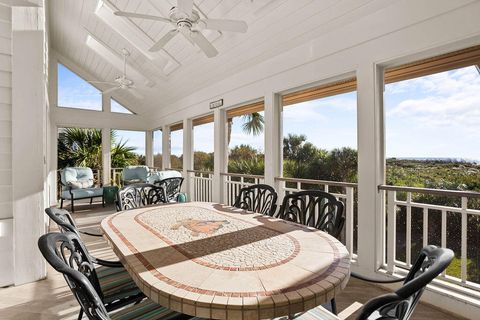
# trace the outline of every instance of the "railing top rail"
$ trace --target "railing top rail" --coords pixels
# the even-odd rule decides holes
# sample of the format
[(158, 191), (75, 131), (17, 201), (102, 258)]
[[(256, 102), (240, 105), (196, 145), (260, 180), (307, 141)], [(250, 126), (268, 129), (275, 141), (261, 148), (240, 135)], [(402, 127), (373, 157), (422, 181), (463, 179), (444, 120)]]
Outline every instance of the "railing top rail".
[(319, 184), (332, 186), (349, 187), (358, 187), (357, 183), (341, 182), (332, 181), (320, 180), (309, 179), (297, 178), (277, 177), (275, 177), (275, 180), (287, 182), (297, 182), (309, 184)]
[(251, 178), (264, 179), (264, 176), (260, 175), (243, 174), (237, 173), (220, 173), (221, 176), (225, 176), (242, 177)]
[(414, 187), (394, 186), (388, 185), (379, 185), (378, 188), (379, 190), (392, 191), (406, 192), (417, 193), (430, 194), (444, 196), (461, 197), (480, 198), (480, 192), (470, 191), (445, 190), (441, 189), (420, 188)]
[(190, 169), (186, 171), (189, 173), (196, 173), (207, 174), (211, 174), (215, 173), (213, 171), (209, 171), (195, 170), (190, 170)]

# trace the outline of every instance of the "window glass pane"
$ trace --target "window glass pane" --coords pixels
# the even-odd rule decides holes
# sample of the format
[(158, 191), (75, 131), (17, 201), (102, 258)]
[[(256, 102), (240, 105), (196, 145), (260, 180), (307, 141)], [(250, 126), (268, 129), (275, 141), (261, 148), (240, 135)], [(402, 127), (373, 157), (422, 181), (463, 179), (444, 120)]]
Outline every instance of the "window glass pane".
[(283, 131), (284, 135), (283, 148), (283, 175), (287, 177), (346, 182), (357, 182), (357, 110), (356, 91), (333, 96), (285, 106), (283, 112)]
[(172, 131), (171, 134), (171, 154), (170, 158), (171, 162), (171, 168), (173, 169), (177, 169), (181, 170), (183, 167), (183, 129), (179, 129), (181, 130)]
[(264, 112), (262, 111), (228, 119), (228, 128), (227, 130), (229, 151), (228, 172), (235, 173), (264, 175)]
[(61, 64), (58, 64), (58, 106), (60, 107), (82, 109), (89, 110), (102, 111), (102, 96), (100, 91), (83, 79)]
[(145, 132), (141, 131), (117, 130), (112, 130), (112, 143), (111, 166), (113, 168), (122, 168), (129, 165), (145, 165)]
[(154, 133), (153, 141), (154, 145), (153, 149), (154, 153), (154, 167), (158, 168), (162, 168), (162, 131), (160, 130), (155, 130)]
[(122, 105), (115, 100), (113, 99), (111, 99), (111, 112), (117, 113), (132, 114), (134, 113), (132, 112)]
[(480, 74), (476, 66), (471, 66), (385, 85), (384, 99), (386, 128), (387, 184), (459, 190), (467, 189), (480, 191), (480, 175), (470, 173), (480, 168), (480, 150), (479, 145), (480, 135)]
[(213, 171), (214, 155), (214, 126), (213, 122), (210, 123), (194, 126), (194, 170)]

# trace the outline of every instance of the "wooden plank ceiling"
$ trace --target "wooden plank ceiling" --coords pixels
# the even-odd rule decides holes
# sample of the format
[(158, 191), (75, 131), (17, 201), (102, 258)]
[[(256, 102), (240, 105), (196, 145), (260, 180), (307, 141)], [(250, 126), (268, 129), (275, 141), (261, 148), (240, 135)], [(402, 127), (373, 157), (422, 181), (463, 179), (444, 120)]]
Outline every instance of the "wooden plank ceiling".
[[(243, 20), (247, 22), (249, 29), (245, 34), (212, 32), (208, 35), (219, 52), (219, 56), (209, 59), (200, 51), (182, 37), (176, 37), (166, 45), (161, 54), (175, 64), (174, 70), (168, 75), (162, 74), (153, 61), (133, 45), (131, 34), (119, 34), (95, 13), (99, 0), (60, 0), (49, 2), (49, 23), (52, 48), (60, 55), (98, 80), (110, 81), (122, 73), (119, 67), (86, 45), (87, 35), (92, 36), (109, 50), (119, 55), (122, 48), (127, 48), (131, 53), (128, 68), (133, 68), (135, 72), (154, 82), (154, 86), (148, 87), (143, 81), (135, 83), (143, 98), (139, 99), (124, 91), (118, 90), (114, 95), (135, 105), (135, 110), (142, 114), (148, 114), (168, 105), (172, 102), (244, 69), (255, 65), (280, 53), (312, 40), (322, 34), (361, 18), (392, 4), (395, 0), (204, 0), (195, 0), (195, 4), (207, 17)], [(120, 10), (156, 15), (167, 16), (169, 9), (176, 4), (176, 0), (104, 0)], [(165, 23), (132, 18), (131, 22), (153, 41), (162, 37), (172, 27)]]

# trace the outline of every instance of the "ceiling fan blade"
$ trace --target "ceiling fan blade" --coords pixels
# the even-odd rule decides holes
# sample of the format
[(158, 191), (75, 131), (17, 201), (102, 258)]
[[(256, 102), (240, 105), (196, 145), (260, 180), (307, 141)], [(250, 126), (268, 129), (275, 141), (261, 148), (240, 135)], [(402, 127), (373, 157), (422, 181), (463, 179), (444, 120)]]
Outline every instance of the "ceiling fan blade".
[(179, 31), (175, 29), (168, 32), (158, 41), (149, 49), (150, 52), (154, 52), (158, 51), (164, 47), (169, 41), (177, 35)]
[(189, 16), (191, 15), (193, 7), (193, 0), (177, 0), (177, 9), (182, 12), (188, 15)]
[(214, 46), (205, 38), (201, 32), (197, 31), (192, 31), (190, 35), (190, 37), (197, 46), (205, 53), (207, 57), (211, 58), (217, 55), (219, 53), (218, 52)]
[(159, 21), (169, 23), (171, 22), (170, 19), (169, 19), (162, 17), (144, 14), (132, 13), (134, 12), (115, 11), (117, 12), (114, 12), (115, 15), (124, 17), (135, 18), (145, 19)]
[(117, 86), (114, 87), (110, 88), (102, 92), (105, 93), (103, 94), (110, 93), (119, 89), (121, 88)]
[(238, 32), (243, 33), (247, 32), (248, 28), (248, 25), (243, 21), (234, 20), (214, 19), (205, 19), (200, 21), (205, 25), (204, 28), (206, 29), (210, 29), (224, 31)]

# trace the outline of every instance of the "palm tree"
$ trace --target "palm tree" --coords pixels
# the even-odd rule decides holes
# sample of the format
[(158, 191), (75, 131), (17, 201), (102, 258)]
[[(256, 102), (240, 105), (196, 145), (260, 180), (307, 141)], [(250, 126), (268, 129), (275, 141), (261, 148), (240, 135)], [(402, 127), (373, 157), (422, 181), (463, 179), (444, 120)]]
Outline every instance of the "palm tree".
[[(251, 134), (256, 136), (262, 133), (264, 128), (264, 116), (257, 112), (253, 112), (255, 113), (246, 114), (242, 116), (244, 122), (242, 125), (242, 130), (247, 134)], [(227, 121), (228, 129), (228, 133), (227, 137), (228, 141), (228, 145), (230, 144), (233, 121), (233, 118), (228, 118)]]
[[(68, 128), (64, 128), (59, 132), (58, 145), (58, 164), (59, 168), (75, 166), (89, 167), (93, 169), (100, 169), (102, 166), (102, 135), (100, 129)], [(138, 157), (134, 152), (135, 148), (126, 146), (128, 141), (122, 141), (116, 142), (117, 134), (115, 130), (111, 130), (111, 153), (112, 167), (124, 166), (138, 163)]]
[(264, 117), (260, 113), (256, 112), (248, 114), (242, 116), (244, 122), (242, 126), (244, 133), (249, 134), (256, 136), (260, 135), (263, 131), (264, 125)]

